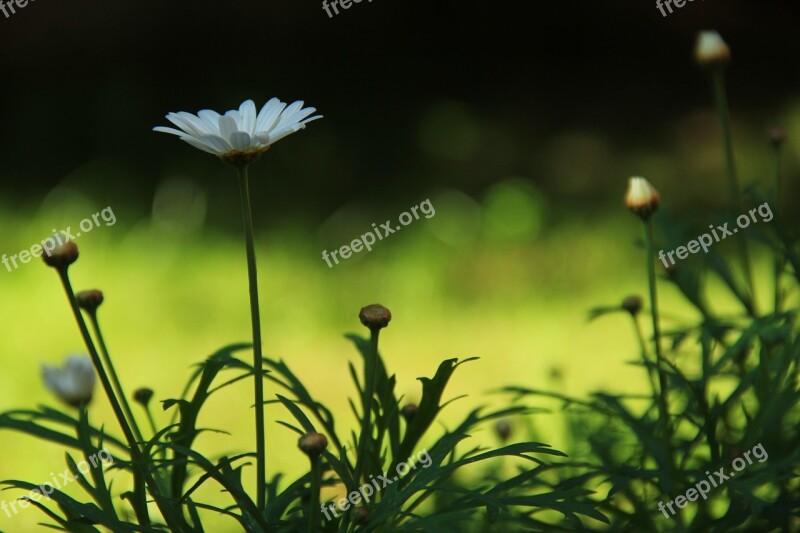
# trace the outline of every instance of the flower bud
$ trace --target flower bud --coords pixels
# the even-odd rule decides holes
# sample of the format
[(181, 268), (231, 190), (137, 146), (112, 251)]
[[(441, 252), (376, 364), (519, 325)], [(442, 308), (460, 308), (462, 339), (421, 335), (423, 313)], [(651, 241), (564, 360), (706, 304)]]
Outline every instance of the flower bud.
[(370, 511), (364, 507), (360, 507), (355, 509), (354, 513), (353, 520), (356, 525), (362, 525), (366, 524), (369, 520), (370, 516)]
[(625, 298), (622, 303), (621, 306), (625, 311), (629, 312), (632, 316), (636, 316), (641, 310), (643, 306), (643, 301), (641, 297), (636, 295), (632, 295)]
[(326, 437), (322, 434), (313, 432), (303, 435), (298, 441), (298, 447), (307, 455), (311, 458), (315, 459), (320, 456), (327, 447), (328, 442)]
[(645, 221), (656, 211), (660, 203), (660, 196), (658, 192), (644, 177), (630, 177), (629, 184), (625, 199), (626, 207)]
[(728, 46), (717, 31), (703, 31), (698, 34), (694, 51), (694, 58), (698, 65), (707, 68), (713, 68), (727, 65), (731, 57), (731, 53)]
[(133, 397), (135, 401), (141, 405), (146, 408), (148, 405), (154, 394), (153, 390), (149, 388), (138, 388), (134, 393)]
[(786, 129), (781, 127), (773, 127), (768, 130), (768, 136), (771, 144), (776, 147), (780, 147), (786, 140), (788, 136)]
[(87, 290), (76, 293), (76, 299), (79, 307), (90, 313), (95, 312), (98, 307), (103, 303), (104, 299), (103, 293), (98, 290)]
[(417, 413), (419, 408), (418, 408), (417, 404), (409, 403), (402, 407), (400, 412), (403, 417), (407, 423), (411, 422)]
[(362, 308), (359, 314), (359, 318), (363, 325), (370, 329), (372, 331), (376, 331), (386, 327), (392, 318), (391, 313), (388, 309), (379, 304), (374, 304)]
[(45, 240), (48, 242), (52, 241), (55, 246), (52, 249), (45, 247), (42, 254), (42, 258), (47, 265), (59, 269), (66, 268), (77, 260), (79, 254), (77, 245), (73, 242), (69, 241), (62, 243), (60, 236), (53, 236)]
[(511, 425), (508, 421), (504, 420), (499, 420), (495, 425), (495, 431), (501, 440), (504, 444), (508, 439), (512, 433), (512, 429)]
[(53, 367), (42, 364), (42, 377), (46, 387), (52, 391), (57, 397), (66, 403), (76, 407), (87, 403), (91, 400), (96, 378), (92, 361), (86, 356), (71, 356), (66, 359), (63, 367)]

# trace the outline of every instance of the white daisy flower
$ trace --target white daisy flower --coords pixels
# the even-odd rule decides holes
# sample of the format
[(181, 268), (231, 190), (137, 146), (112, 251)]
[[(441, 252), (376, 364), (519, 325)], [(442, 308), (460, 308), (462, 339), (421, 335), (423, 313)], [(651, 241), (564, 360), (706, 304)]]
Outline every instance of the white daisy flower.
[(71, 356), (66, 358), (63, 367), (54, 367), (41, 364), (43, 380), (46, 386), (50, 390), (63, 401), (74, 406), (78, 406), (83, 403), (87, 403), (91, 400), (96, 379), (93, 365), (88, 356)]
[(197, 148), (215, 155), (232, 164), (243, 165), (254, 161), (274, 143), (283, 138), (304, 128), (307, 123), (323, 116), (319, 115), (310, 116), (317, 110), (313, 107), (303, 108), (304, 101), (297, 101), (289, 105), (273, 97), (257, 113), (255, 104), (251, 99), (242, 103), (238, 110), (230, 110), (221, 115), (214, 111), (206, 109), (199, 111), (197, 115), (185, 112), (170, 113), (165, 117), (180, 129), (157, 127), (153, 130), (179, 136), (182, 140)]

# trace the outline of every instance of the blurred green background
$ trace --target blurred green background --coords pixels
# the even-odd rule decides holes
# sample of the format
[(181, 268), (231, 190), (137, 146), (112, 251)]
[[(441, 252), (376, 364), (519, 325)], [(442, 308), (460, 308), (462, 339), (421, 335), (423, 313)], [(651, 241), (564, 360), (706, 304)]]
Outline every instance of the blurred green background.
[[(152, 387), (158, 400), (178, 396), (192, 365), (225, 344), (249, 339), (246, 271), (234, 170), (173, 138), (150, 132), (168, 111), (233, 108), (244, 99), (303, 98), (326, 117), (279, 143), (252, 169), (265, 353), (285, 359), (320, 400), (333, 408), (343, 427), (353, 426), (347, 400), (353, 389), (346, 364), (358, 358), (342, 333), (365, 332), (356, 319), (360, 306), (380, 301), (395, 315), (382, 339), (384, 355), (408, 401), (419, 400), (419, 377), (432, 375), (442, 358), (480, 356), (458, 371), (448, 397), (469, 394), (448, 408), (451, 423), (477, 404), (505, 401), (486, 392), (510, 383), (580, 394), (596, 389), (634, 390), (645, 385), (641, 371), (626, 364), (638, 354), (629, 322), (622, 314), (587, 323), (587, 310), (646, 290), (638, 222), (621, 205), (627, 176), (646, 175), (661, 192), (666, 212), (701, 224), (709, 210), (722, 206), (726, 191), (719, 135), (705, 77), (690, 61), (695, 31), (717, 27), (734, 49), (729, 84), (741, 181), (766, 187), (772, 177), (772, 156), (764, 131), (775, 123), (787, 127), (785, 209), (796, 197), (800, 138), (799, 43), (791, 37), (798, 6), (789, 2), (695, 2), (664, 20), (653, 6), (567, 2), (533, 6), (375, 0), (329, 21), (316, 3), (174, 2), (164, 5), (124, 2), (36, 3), (1, 23), (2, 59), (0, 173), (0, 251), (12, 255), (110, 205), (118, 222), (79, 237), (81, 257), (71, 271), (77, 289), (100, 288), (107, 297), (100, 314), (111, 352), (126, 388)], [(10, 273), (0, 266), (0, 410), (56, 403), (39, 382), (40, 366), (84, 351), (55, 274), (36, 261)], [(199, 425), (227, 430), (231, 435), (203, 434), (197, 443), (210, 455), (249, 450), (253, 444), (250, 384), (243, 383), (215, 395)], [(0, 477), (40, 482), (65, 469), (63, 451), (14, 433), (0, 432)], [(418, 221), (332, 269), (321, 258), (322, 251), (336, 248), (427, 199), (437, 213)], [(298, 474), (304, 465), (292, 433), (274, 422), (288, 417), (281, 408), (268, 408), (268, 473)], [(556, 414), (535, 418), (537, 439), (567, 449)], [(29, 531), (42, 516), (29, 509), (10, 519), (0, 514), (1, 530)], [(662, 294), (667, 322), (688, 316), (669, 289)], [(92, 418), (116, 428), (106, 401), (97, 393)], [(714, 305), (731, 305), (720, 291)]]

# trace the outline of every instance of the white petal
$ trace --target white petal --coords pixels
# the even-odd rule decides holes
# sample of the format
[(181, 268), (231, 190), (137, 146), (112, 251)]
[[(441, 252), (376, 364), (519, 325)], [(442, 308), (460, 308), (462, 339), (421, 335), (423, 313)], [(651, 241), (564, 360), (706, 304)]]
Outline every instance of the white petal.
[(282, 127), (277, 129), (270, 133), (270, 142), (273, 144), (281, 139), (302, 129), (304, 129), (305, 125), (295, 125), (288, 127)]
[(247, 100), (240, 105), (239, 112), (241, 117), (240, 130), (249, 134), (249, 136), (253, 134), (255, 130), (257, 115), (255, 103), (251, 100)]
[(236, 125), (236, 130), (241, 130), (241, 115), (238, 110), (230, 110), (225, 113), (225, 116), (229, 117), (233, 119)]
[(230, 142), (234, 149), (241, 151), (246, 150), (251, 147), (251, 138), (249, 134), (242, 131), (232, 133), (230, 138)]
[(215, 134), (219, 134), (219, 122), (220, 114), (215, 111), (207, 109), (205, 109), (198, 112), (198, 116), (208, 124)]
[(210, 134), (214, 132), (214, 129), (208, 125), (205, 121), (198, 117), (190, 113), (184, 112), (180, 112), (176, 114), (183, 119), (188, 123), (191, 124), (194, 129), (201, 134)]
[(175, 129), (174, 128), (164, 127), (158, 126), (160, 127), (157, 127), (153, 128), (154, 131), (167, 133), (180, 136), (186, 136), (186, 132)]
[(222, 153), (232, 150), (231, 144), (225, 139), (217, 135), (210, 135), (208, 136), (203, 136), (200, 140), (215, 149)]
[(194, 124), (188, 121), (183, 117), (175, 113), (170, 113), (166, 118), (175, 125), (182, 130), (188, 135), (195, 136), (199, 136), (204, 134), (194, 126)]
[(189, 136), (185, 136), (181, 138), (181, 139), (194, 147), (209, 153), (216, 155), (220, 155), (222, 153), (210, 146), (206, 143), (197, 138)]
[(258, 116), (257, 120), (256, 131), (265, 132), (269, 132), (275, 125), (282, 112), (287, 105), (276, 98), (271, 98), (264, 106)]
[(223, 116), (219, 118), (219, 122), (220, 136), (227, 141), (230, 142), (231, 135), (237, 131), (238, 131), (237, 123), (228, 113), (232, 113), (230, 111)]

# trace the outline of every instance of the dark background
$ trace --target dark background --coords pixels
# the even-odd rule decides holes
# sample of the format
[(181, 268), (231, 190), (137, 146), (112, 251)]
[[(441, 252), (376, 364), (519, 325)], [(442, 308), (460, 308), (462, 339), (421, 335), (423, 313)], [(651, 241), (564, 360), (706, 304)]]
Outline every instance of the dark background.
[[(169, 136), (150, 132), (169, 111), (234, 108), (250, 97), (260, 106), (272, 95), (285, 100), (303, 99), (326, 116), (303, 132), (278, 143), (254, 172), (270, 185), (259, 192), (259, 201), (268, 213), (304, 212), (319, 221), (348, 200), (389, 201), (401, 193), (451, 186), (476, 195), (501, 175), (531, 175), (536, 185), (557, 200), (567, 195), (588, 202), (620, 196), (600, 176), (589, 184), (566, 188), (541, 162), (543, 142), (562, 131), (591, 131), (627, 148), (659, 149), (665, 123), (677, 114), (709, 106), (707, 79), (690, 61), (695, 33), (700, 29), (718, 28), (735, 53), (728, 75), (730, 98), (739, 112), (762, 117), (765, 128), (775, 119), (774, 110), (798, 93), (800, 42), (796, 35), (800, 5), (797, 1), (695, 0), (663, 18), (652, 1), (475, 1), (365, 0), (329, 20), (318, 1), (226, 1), (36, 0), (6, 20), (0, 14), (0, 71), (4, 77), (0, 95), (0, 202), (13, 206), (35, 206), (52, 186), (65, 184), (89, 191), (99, 202), (125, 202), (147, 213), (156, 186), (169, 172), (180, 172), (203, 184), (211, 194), (224, 189), (232, 173), (225, 166)], [(462, 152), (442, 159), (421, 148), (419, 120), (440, 102), (452, 102), (479, 125)], [(443, 142), (462, 143), (457, 125), (442, 129)], [(584, 155), (577, 151), (565, 155), (579, 159)]]

